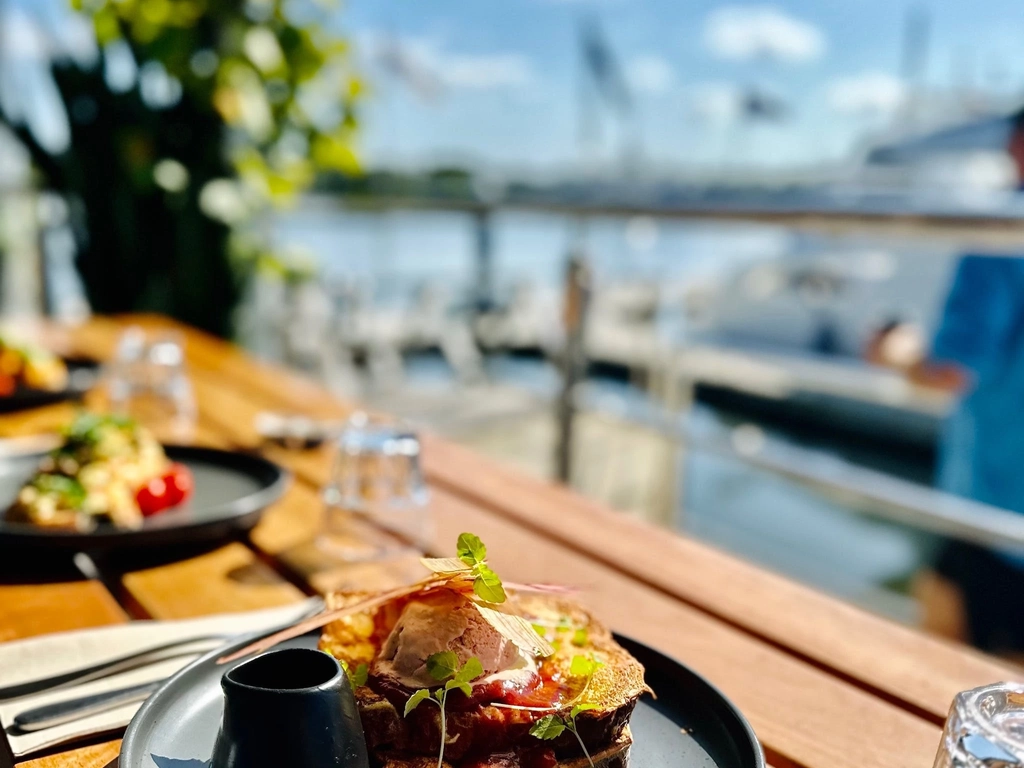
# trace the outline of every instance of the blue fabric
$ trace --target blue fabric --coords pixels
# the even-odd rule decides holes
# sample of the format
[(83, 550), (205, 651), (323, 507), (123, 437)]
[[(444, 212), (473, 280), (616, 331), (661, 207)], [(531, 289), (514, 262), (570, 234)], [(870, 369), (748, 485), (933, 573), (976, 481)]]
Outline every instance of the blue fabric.
[[(937, 484), (946, 491), (1024, 514), (1024, 259), (970, 255), (962, 258), (955, 273), (932, 349), (932, 359), (956, 363), (970, 370), (973, 380), (970, 388), (944, 426), (940, 447)], [(1008, 555), (1016, 563), (1024, 568), (1024, 558)]]

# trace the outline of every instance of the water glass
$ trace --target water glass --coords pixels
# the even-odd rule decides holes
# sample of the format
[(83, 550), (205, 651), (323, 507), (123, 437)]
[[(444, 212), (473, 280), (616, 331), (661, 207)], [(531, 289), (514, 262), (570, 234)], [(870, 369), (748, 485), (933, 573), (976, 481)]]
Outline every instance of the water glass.
[(357, 413), (346, 422), (337, 440), (337, 452), (330, 481), (324, 490), (327, 517), (326, 530), (319, 543), (334, 556), (349, 562), (362, 562), (392, 558), (423, 551), (433, 539), (433, 522), (429, 505), (429, 493), (421, 469), (421, 445), (416, 433), (403, 423), (391, 417)]
[(119, 341), (114, 361), (110, 367), (107, 388), (111, 411), (131, 417), (150, 430), (163, 442), (187, 442), (191, 440), (196, 418), (196, 408), (194, 395), (185, 364), (182, 335), (173, 332), (161, 333), (149, 337), (141, 328), (133, 327), (126, 330)]
[(958, 694), (952, 703), (933, 768), (1008, 768), (1012, 766), (1024, 766), (1024, 683), (998, 683)]

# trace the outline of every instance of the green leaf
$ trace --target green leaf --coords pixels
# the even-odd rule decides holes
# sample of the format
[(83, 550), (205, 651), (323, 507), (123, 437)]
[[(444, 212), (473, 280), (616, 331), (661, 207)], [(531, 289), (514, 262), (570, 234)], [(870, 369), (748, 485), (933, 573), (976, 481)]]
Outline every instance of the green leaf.
[(433, 695), (435, 699), (439, 702), (442, 709), (443, 710), (445, 702), (445, 698), (448, 688), (438, 688)]
[(430, 691), (427, 689), (418, 689), (407, 701), (405, 706), (404, 713), (406, 717), (424, 700), (430, 697)]
[(582, 703), (574, 706), (573, 707), (570, 714), (570, 719), (575, 720), (577, 716), (582, 712), (593, 710), (598, 708), (598, 705), (591, 703)]
[(486, 547), (479, 537), (471, 533), (463, 533), (458, 537), (457, 546), (457, 554), (458, 558), (468, 565), (473, 566), (483, 563), (486, 559), (487, 551)]
[(557, 715), (549, 715), (534, 723), (529, 732), (533, 737), (543, 740), (552, 740), (558, 737), (565, 731), (566, 727), (562, 718)]
[(443, 682), (454, 676), (459, 669), (459, 662), (458, 657), (453, 651), (444, 651), (429, 656), (426, 661), (426, 667), (428, 672), (433, 678), (439, 682)]
[(587, 628), (579, 628), (574, 633), (572, 640), (572, 645), (579, 647), (585, 647), (589, 641)]
[(455, 689), (459, 690), (467, 697), (472, 697), (472, 687), (466, 682), (462, 682), (452, 679), (445, 684), (444, 690), (447, 691)]
[(570, 666), (570, 674), (575, 677), (589, 677), (593, 675), (595, 671), (604, 665), (590, 656), (577, 655), (572, 658)]
[(484, 671), (482, 664), (477, 657), (471, 657), (458, 671), (455, 676), (455, 681), (459, 683), (469, 683), (483, 675)]
[(366, 685), (368, 674), (368, 665), (363, 663), (358, 665), (354, 672), (346, 669), (351, 684), (353, 689)]
[(53, 474), (40, 474), (32, 481), (32, 485), (44, 494), (56, 496), (63, 505), (73, 509), (79, 508), (85, 501), (87, 494), (85, 489), (78, 480), (61, 475)]
[(478, 563), (475, 567), (476, 577), (473, 585), (475, 594), (483, 600), (492, 603), (503, 603), (507, 598), (500, 579), (495, 572), (485, 565)]

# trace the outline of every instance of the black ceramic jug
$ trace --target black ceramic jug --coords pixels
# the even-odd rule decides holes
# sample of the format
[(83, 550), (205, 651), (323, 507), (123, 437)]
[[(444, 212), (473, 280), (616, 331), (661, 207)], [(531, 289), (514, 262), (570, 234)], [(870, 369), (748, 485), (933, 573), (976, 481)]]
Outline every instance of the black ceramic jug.
[(336, 660), (327, 654), (312, 649), (290, 648), (270, 652), (235, 667), (222, 676), (222, 686), (225, 696), (224, 714), (210, 768), (369, 768), (365, 740), (352, 691), (346, 675)]

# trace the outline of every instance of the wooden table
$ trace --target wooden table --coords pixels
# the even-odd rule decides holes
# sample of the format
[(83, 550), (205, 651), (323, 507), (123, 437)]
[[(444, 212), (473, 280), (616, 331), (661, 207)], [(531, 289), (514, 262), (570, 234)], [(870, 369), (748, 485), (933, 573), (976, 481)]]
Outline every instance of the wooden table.
[[(949, 702), (957, 691), (1016, 676), (1014, 670), (993, 659), (896, 625), (692, 540), (638, 523), (559, 487), (512, 471), (429, 434), (424, 439), (424, 457), (437, 523), (436, 552), (449, 554), (459, 531), (474, 531), (490, 545), (492, 564), (507, 580), (569, 582), (585, 589), (582, 599), (613, 627), (680, 659), (717, 684), (749, 717), (774, 768), (924, 768), (932, 762)], [(322, 524), (318, 490), (329, 473), (330, 448), (301, 452), (267, 447), (265, 453), (294, 472), (294, 484), (245, 541), (231, 541), (193, 558), (135, 572), (102, 572), (102, 579), (0, 585), (0, 641), (58, 631), (123, 622), (138, 618), (171, 619), (273, 606), (299, 600), (306, 594), (400, 578), (331, 563), (310, 543)], [(326, 417), (342, 416), (350, 409), (317, 385), (253, 358), (229, 344), (156, 316), (119, 319), (96, 318), (75, 329), (43, 328), (40, 332), (52, 346), (102, 359), (110, 356), (120, 330), (132, 322), (154, 329), (180, 328), (198, 400), (197, 444), (251, 449), (259, 446), (252, 419), (261, 410), (288, 411)], [(99, 768), (115, 762), (120, 742), (106, 741), (20, 763), (33, 768)], [(0, 437), (49, 430), (71, 417), (73, 406), (63, 405), (0, 418)]]

